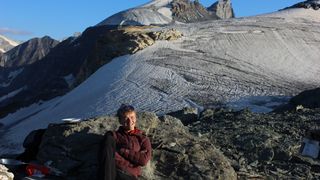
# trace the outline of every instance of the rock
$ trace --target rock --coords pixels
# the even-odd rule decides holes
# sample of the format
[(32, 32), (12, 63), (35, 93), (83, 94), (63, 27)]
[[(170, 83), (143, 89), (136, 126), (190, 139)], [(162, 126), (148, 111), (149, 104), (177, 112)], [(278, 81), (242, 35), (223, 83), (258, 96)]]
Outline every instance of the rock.
[(320, 108), (320, 88), (316, 88), (316, 89), (304, 91), (299, 94), (291, 99), (289, 103), (294, 106), (302, 105), (305, 108)]
[(8, 168), (7, 168), (3, 165), (0, 164), (0, 179), (3, 180), (13, 180), (14, 176), (13, 173), (9, 172), (8, 173)]
[(310, 109), (316, 108), (320, 108), (320, 88), (316, 88), (316, 89), (307, 90), (302, 92), (290, 99), (289, 103), (281, 106), (275, 109), (274, 112), (294, 111), (307, 111), (307, 109), (312, 108)]
[[(138, 113), (138, 127), (145, 131), (150, 138), (153, 148), (152, 159), (143, 170), (142, 174), (145, 179), (186, 179), (190, 178), (203, 179), (236, 179), (236, 174), (226, 157), (217, 149), (213, 146), (207, 138), (201, 138), (194, 136), (189, 132), (187, 127), (183, 125), (181, 121), (171, 116), (164, 116), (159, 119), (154, 113)], [(104, 133), (108, 130), (115, 130), (119, 125), (116, 117), (101, 117), (77, 123), (53, 124), (49, 126), (44, 135), (43, 140), (40, 146), (40, 150), (37, 158), (40, 162), (44, 163), (48, 161), (53, 161), (52, 166), (62, 171), (66, 179), (91, 179), (95, 177), (97, 166), (97, 155), (99, 143), (102, 139)]]
[(188, 0), (174, 0), (171, 4), (171, 9), (173, 17), (174, 20), (177, 21), (185, 23), (193, 22), (197, 22), (212, 19), (219, 19), (219, 17), (209, 11), (198, 2), (200, 1), (196, 1), (192, 2)]
[(219, 18), (224, 19), (234, 18), (235, 16), (234, 11), (232, 7), (231, 0), (218, 0), (217, 2), (213, 4), (210, 7), (206, 8), (210, 11), (214, 12)]

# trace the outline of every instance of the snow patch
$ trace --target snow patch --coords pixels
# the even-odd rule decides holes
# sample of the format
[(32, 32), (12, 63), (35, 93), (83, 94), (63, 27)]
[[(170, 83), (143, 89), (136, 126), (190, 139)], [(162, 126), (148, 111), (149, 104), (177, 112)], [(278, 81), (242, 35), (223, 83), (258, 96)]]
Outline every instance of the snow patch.
[(5, 50), (1, 48), (0, 49), (0, 50), (3, 54), (5, 51)]

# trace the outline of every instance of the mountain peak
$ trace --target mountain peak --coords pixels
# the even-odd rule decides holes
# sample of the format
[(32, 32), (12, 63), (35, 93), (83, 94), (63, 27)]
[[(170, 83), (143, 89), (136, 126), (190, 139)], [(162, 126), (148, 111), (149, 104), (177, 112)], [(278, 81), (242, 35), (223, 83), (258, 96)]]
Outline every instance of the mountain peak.
[(52, 48), (58, 44), (59, 42), (55, 40), (48, 36), (45, 36), (41, 38), (34, 38), (27, 41), (15, 47), (4, 53), (4, 54), (0, 60), (0, 64), (1, 64), (6, 67), (21, 66), (34, 63), (44, 57), (50, 50)]
[(212, 19), (221, 19), (213, 13), (209, 11), (204, 7), (197, 1), (185, 0), (154, 0), (146, 4), (117, 13), (107, 18), (98, 24), (97, 26), (106, 25), (160, 25), (173, 23), (177, 21), (182, 23), (197, 22)]

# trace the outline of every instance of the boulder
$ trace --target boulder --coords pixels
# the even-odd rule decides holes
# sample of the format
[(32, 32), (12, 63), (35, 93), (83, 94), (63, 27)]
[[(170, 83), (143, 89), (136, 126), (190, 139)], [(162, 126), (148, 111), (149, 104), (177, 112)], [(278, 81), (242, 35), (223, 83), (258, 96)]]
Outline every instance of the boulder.
[(309, 90), (301, 92), (301, 93), (294, 97), (290, 100), (290, 104), (296, 107), (296, 106), (301, 105), (306, 108), (320, 108), (320, 88), (316, 88), (316, 89)]
[(8, 172), (8, 168), (7, 168), (3, 165), (0, 164), (0, 180), (13, 180), (14, 176), (11, 172)]
[(307, 90), (302, 92), (290, 99), (289, 103), (281, 106), (275, 109), (274, 111), (276, 112), (293, 111), (291, 110), (300, 111), (306, 111), (306, 109), (309, 109), (320, 108), (320, 88), (316, 88), (316, 89)]
[[(138, 127), (146, 132), (151, 141), (153, 149), (152, 155), (152, 159), (143, 169), (142, 176), (146, 179), (236, 179), (237, 177), (227, 158), (206, 138), (200, 138), (192, 135), (179, 119), (167, 115), (159, 118), (153, 113), (138, 113)], [(102, 139), (105, 132), (109, 130), (115, 130), (119, 125), (117, 118), (113, 117), (100, 117), (76, 123), (52, 124), (47, 129), (42, 141), (37, 159), (43, 163), (52, 161), (51, 165), (61, 171), (66, 179), (94, 179), (97, 168), (97, 155), (99, 144)]]

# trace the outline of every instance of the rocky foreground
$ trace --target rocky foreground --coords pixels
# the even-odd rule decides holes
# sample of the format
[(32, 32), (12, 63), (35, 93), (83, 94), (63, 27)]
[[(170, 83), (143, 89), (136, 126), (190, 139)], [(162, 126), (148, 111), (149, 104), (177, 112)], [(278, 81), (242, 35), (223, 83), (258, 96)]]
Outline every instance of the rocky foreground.
[[(143, 169), (143, 178), (148, 179), (246, 179), (252, 178), (257, 179), (316, 179), (320, 178), (320, 160), (301, 156), (299, 152), (302, 140), (308, 130), (320, 127), (320, 109), (303, 109), (293, 112), (262, 114), (253, 113), (247, 110), (235, 112), (224, 109), (207, 109), (198, 116), (196, 109), (187, 108), (158, 118), (154, 113), (139, 113), (139, 127), (144, 130), (151, 139), (154, 151), (152, 161)], [(104, 133), (108, 130), (116, 129), (119, 125), (115, 117), (101, 117), (81, 122), (50, 125), (46, 132), (37, 158), (42, 163), (53, 161), (53, 166), (62, 171), (66, 179), (87, 179), (95, 175), (97, 167), (97, 154), (99, 143)]]
[[(312, 90), (305, 91), (290, 100), (287, 110), (280, 108), (277, 112), (264, 114), (254, 113), (248, 110), (234, 111), (224, 108), (206, 109), (201, 112), (193, 108), (187, 108), (161, 116), (148, 112), (138, 112), (138, 127), (146, 132), (150, 138), (153, 150), (152, 159), (143, 169), (143, 179), (320, 179), (320, 158), (312, 158), (301, 155), (303, 138), (310, 138), (320, 141), (320, 106), (314, 102), (319, 102), (320, 88)], [(101, 140), (106, 131), (119, 128), (118, 118), (111, 116), (103, 116), (79, 122), (68, 122), (61, 124), (52, 124), (45, 130), (37, 157), (39, 163), (48, 164), (61, 174), (57, 179), (95, 179), (97, 167), (97, 154)], [(0, 177), (5, 175), (9, 178), (6, 168), (2, 167)], [(317, 131), (317, 134), (310, 136), (310, 131)]]

